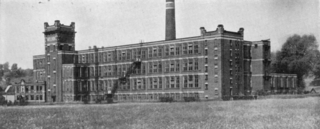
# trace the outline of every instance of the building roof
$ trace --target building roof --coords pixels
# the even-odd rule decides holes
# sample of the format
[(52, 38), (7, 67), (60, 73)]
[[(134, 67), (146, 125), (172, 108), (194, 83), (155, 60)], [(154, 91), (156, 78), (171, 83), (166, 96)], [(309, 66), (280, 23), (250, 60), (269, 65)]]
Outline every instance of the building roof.
[(15, 94), (15, 90), (14, 86), (10, 85), (8, 86), (7, 86), (4, 92), (5, 95), (11, 95)]

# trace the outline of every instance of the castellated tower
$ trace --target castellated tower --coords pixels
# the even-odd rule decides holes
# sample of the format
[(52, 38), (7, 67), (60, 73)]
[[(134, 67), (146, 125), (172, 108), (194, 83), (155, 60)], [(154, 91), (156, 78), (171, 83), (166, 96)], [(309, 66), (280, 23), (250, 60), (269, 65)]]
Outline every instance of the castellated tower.
[(45, 31), (43, 32), (45, 37), (45, 54), (44, 58), (45, 70), (45, 79), (47, 86), (46, 90), (47, 92), (46, 96), (46, 100), (50, 102), (61, 102), (63, 94), (62, 89), (62, 65), (65, 64), (70, 64), (74, 63), (75, 49), (75, 23), (73, 22), (72, 21), (70, 25), (65, 25), (61, 24), (59, 20), (56, 20), (53, 25), (50, 26), (47, 22), (44, 23), (44, 27)]

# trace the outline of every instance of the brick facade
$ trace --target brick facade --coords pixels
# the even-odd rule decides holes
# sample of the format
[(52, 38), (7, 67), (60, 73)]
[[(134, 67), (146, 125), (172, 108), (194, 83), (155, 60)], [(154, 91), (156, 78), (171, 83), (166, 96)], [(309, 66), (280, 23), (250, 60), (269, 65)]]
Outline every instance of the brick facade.
[(164, 96), (171, 97), (178, 101), (185, 97), (198, 97), (202, 100), (209, 99), (230, 99), (231, 96), (238, 95), (249, 95), (254, 93), (255, 91), (264, 89), (269, 90), (273, 87), (270, 80), (272, 79), (268, 70), (270, 63), (270, 42), (266, 40), (254, 42), (243, 40), (244, 29), (240, 28), (238, 32), (225, 31), (223, 25), (219, 25), (215, 31), (207, 31), (202, 26), (200, 29), (201, 35), (193, 37), (183, 38), (173, 40), (150, 42), (118, 46), (97, 48), (95, 47), (85, 50), (75, 51), (74, 35), (75, 37), (74, 22), (69, 26), (63, 25), (57, 20), (54, 25), (50, 26), (45, 22), (46, 51), (45, 55), (34, 56), (34, 80), (47, 81), (47, 94), (46, 101), (53, 102), (65, 102), (80, 101), (87, 99), (93, 101), (99, 98), (104, 98), (108, 91), (113, 88), (116, 79), (123, 75), (130, 65), (136, 59), (142, 59), (142, 65), (131, 75), (128, 83), (124, 85), (120, 85), (114, 99), (120, 101), (158, 101), (160, 97)]

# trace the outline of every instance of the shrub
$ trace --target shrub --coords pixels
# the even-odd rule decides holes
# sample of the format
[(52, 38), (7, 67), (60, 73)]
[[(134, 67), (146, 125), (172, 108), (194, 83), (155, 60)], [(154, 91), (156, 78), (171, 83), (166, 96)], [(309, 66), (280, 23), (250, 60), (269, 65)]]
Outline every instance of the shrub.
[(159, 98), (160, 102), (173, 102), (174, 99), (171, 97), (161, 97)]
[(309, 91), (303, 91), (304, 94), (309, 94), (311, 92)]
[(12, 101), (8, 101), (7, 104), (7, 106), (12, 106), (13, 105)]
[(183, 97), (184, 101), (187, 102), (199, 101), (199, 98), (197, 97)]
[(5, 105), (6, 103), (6, 102), (5, 98), (1, 95), (0, 96), (0, 105)]
[(101, 98), (97, 98), (95, 101), (95, 103), (101, 103), (102, 101), (102, 99)]
[(19, 102), (15, 100), (13, 103), (13, 105), (19, 105)]

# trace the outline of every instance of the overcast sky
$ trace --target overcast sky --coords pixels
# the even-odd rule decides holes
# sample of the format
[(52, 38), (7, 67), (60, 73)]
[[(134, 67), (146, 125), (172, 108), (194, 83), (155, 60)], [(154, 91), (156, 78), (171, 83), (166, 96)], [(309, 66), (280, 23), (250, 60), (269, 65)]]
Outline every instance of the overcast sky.
[[(66, 25), (70, 25), (71, 21), (76, 23), (76, 50), (86, 49), (90, 46), (110, 46), (137, 43), (141, 40), (145, 42), (151, 41), (164, 40), (165, 36), (165, 0), (63, 0), (0, 0), (0, 63), (8, 62), (13, 63), (18, 63), (18, 66), (24, 68), (33, 68), (32, 56), (37, 55), (44, 54), (44, 22), (48, 22), (50, 26), (57, 20)], [(279, 50), (288, 36), (295, 34), (314, 34), (319, 41), (320, 37), (319, 2), (318, 0), (176, 0), (176, 30), (177, 38), (180, 38), (200, 35), (200, 27), (205, 27), (207, 31), (215, 30), (218, 24), (223, 24), (225, 29), (231, 31), (238, 31), (239, 27), (244, 27), (244, 40), (254, 41), (266, 39), (271, 39), (271, 45), (272, 51)]]

